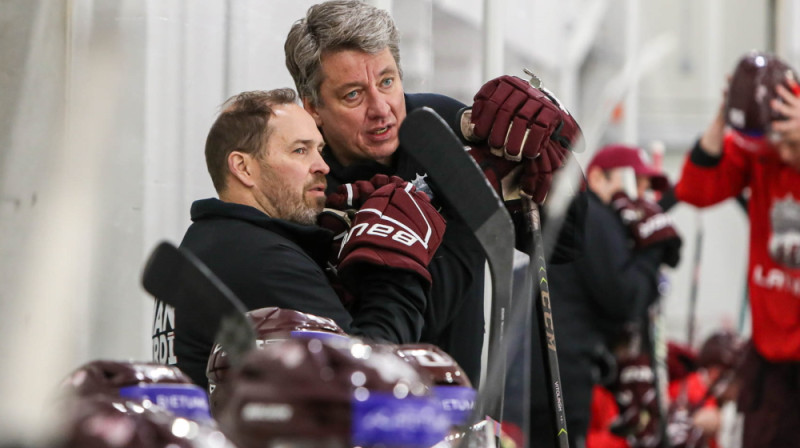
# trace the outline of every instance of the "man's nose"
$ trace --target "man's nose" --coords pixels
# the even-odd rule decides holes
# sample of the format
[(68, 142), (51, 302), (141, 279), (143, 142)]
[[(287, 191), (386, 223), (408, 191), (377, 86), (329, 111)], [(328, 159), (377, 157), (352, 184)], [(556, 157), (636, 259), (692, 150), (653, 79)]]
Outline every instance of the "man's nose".
[(384, 117), (390, 114), (390, 107), (387, 96), (380, 92), (376, 88), (371, 88), (367, 95), (368, 107), (368, 113), (370, 118), (377, 118)]
[(313, 173), (320, 173), (326, 175), (329, 173), (330, 169), (324, 160), (321, 153), (315, 151), (316, 153), (315, 158), (311, 165), (310, 170)]

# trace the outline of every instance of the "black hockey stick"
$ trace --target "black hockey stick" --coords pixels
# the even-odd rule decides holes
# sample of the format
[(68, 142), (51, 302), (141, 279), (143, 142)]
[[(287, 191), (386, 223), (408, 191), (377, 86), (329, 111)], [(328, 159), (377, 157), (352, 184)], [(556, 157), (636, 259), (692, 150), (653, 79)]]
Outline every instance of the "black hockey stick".
[(202, 312), (204, 322), (216, 322), (214, 332), (216, 339), (225, 349), (232, 365), (236, 365), (247, 351), (255, 347), (256, 335), (251, 324), (244, 314), (248, 311), (239, 298), (204, 264), (191, 253), (176, 247), (168, 242), (161, 242), (153, 251), (145, 265), (142, 276), (142, 284), (145, 290), (156, 298), (177, 309), (187, 310), (191, 309), (195, 316)]
[(533, 241), (529, 254), (530, 259), (528, 267), (532, 285), (531, 297), (538, 291), (535, 307), (539, 326), (539, 339), (545, 368), (545, 376), (548, 387), (548, 401), (553, 412), (554, 422), (553, 433), (557, 447), (569, 447), (566, 417), (563, 402), (563, 392), (558, 361), (548, 280), (546, 262), (539, 209), (537, 204), (529, 197), (523, 199), (525, 205)]
[(692, 274), (689, 297), (687, 325), (687, 343), (690, 347), (694, 347), (695, 340), (697, 305), (697, 300), (701, 270), (703, 235), (703, 225), (701, 216), (699, 211), (697, 211), (697, 218), (696, 222), (694, 255), (692, 267)]
[(431, 109), (423, 108), (411, 112), (404, 121), (399, 132), (401, 142), (404, 148), (426, 171), (437, 195), (436, 199), (443, 202), (466, 223), (478, 239), (490, 266), (492, 285), (492, 295), (487, 374), (478, 400), (475, 405), (475, 416), (487, 415), (502, 422), (503, 401), (506, 365), (505, 323), (511, 300), (513, 265), (514, 231), (510, 217), (502, 202), (476, 163), (466, 152), (464, 146), (443, 119)]
[[(659, 296), (651, 306), (648, 315), (649, 328), (648, 332), (649, 350), (659, 413), (659, 420), (657, 428), (659, 437), (658, 446), (666, 447), (670, 446), (668, 427), (669, 412), (667, 354), (667, 346), (665, 328), (664, 303), (666, 291), (662, 289), (662, 284), (659, 280), (658, 291)], [(653, 141), (650, 145), (650, 152), (653, 162), (653, 167), (659, 172), (663, 172), (663, 165), (665, 148), (663, 142)], [(690, 313), (690, 328), (694, 327), (694, 316)], [(689, 304), (692, 309), (694, 304)], [(695, 267), (699, 268), (699, 264)]]

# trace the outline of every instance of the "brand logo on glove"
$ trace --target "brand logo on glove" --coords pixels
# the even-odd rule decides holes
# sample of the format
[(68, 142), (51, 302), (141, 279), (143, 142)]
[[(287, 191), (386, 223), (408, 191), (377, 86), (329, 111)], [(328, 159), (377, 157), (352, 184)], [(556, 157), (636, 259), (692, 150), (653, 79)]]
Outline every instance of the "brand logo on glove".
[(402, 230), (400, 230), (386, 224), (376, 223), (369, 225), (369, 223), (362, 223), (353, 227), (344, 241), (343, 246), (349, 241), (352, 236), (361, 236), (366, 232), (367, 235), (382, 237), (391, 237), (391, 239), (410, 247), (416, 242), (421, 241), (417, 236)]
[(635, 365), (624, 368), (620, 374), (620, 383), (624, 384), (628, 384), (636, 382), (641, 382), (648, 383), (652, 382), (654, 377), (652, 370), (649, 366), (639, 366)]
[(364, 208), (358, 211), (357, 215), (364, 213), (371, 213), (376, 215), (384, 222), (360, 223), (352, 227), (350, 231), (343, 240), (340, 252), (346, 247), (351, 238), (355, 237), (359, 237), (365, 234), (378, 237), (389, 238), (406, 246), (410, 247), (418, 242), (427, 250), (428, 246), (433, 231), (432, 227), (413, 195), (408, 192), (412, 185), (409, 184), (404, 192), (413, 203), (421, 218), (419, 221), (424, 223), (426, 228), (425, 236), (423, 237), (399, 220), (391, 217), (376, 209), (372, 208)]
[(658, 231), (672, 225), (672, 221), (670, 217), (662, 213), (653, 216), (639, 226), (638, 231), (642, 239), (646, 239), (653, 234)]

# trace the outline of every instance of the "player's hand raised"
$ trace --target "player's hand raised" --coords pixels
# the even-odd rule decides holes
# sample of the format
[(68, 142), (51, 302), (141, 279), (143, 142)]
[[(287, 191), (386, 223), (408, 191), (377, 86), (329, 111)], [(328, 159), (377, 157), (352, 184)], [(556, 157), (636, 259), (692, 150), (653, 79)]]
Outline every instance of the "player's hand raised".
[(617, 192), (612, 197), (611, 205), (618, 213), (622, 221), (628, 228), (636, 249), (644, 248), (658, 245), (664, 248), (663, 262), (672, 267), (676, 267), (680, 259), (680, 249), (683, 241), (674, 226), (672, 219), (656, 204), (644, 199), (632, 200), (623, 192)]
[(516, 77), (505, 75), (487, 82), (475, 96), (472, 109), (464, 114), (469, 120), (469, 124), (461, 127), (465, 137), (474, 141), (486, 140), (492, 154), (507, 160), (522, 163), (523, 171), (520, 179), (522, 192), (530, 196), (538, 203), (543, 203), (551, 185), (553, 172), (561, 167), (582, 136), (580, 128), (570, 113), (559, 104), (557, 99), (548, 92), (534, 87), (528, 82)]

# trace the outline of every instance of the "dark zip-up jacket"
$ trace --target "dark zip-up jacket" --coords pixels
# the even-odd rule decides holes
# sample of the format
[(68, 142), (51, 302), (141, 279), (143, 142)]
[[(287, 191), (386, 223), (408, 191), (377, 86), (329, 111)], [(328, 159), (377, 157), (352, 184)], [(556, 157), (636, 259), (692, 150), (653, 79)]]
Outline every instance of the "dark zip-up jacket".
[[(194, 201), (191, 210), (192, 223), (185, 235), (180, 247), (192, 252), (237, 295), (249, 310), (275, 306), (331, 318), (346, 332), (379, 341), (395, 343), (409, 343), (419, 341), (426, 303), (424, 286), (413, 273), (382, 267), (364, 267), (360, 269), (360, 279), (357, 291), (350, 291), (359, 299), (355, 307), (347, 311), (330, 284), (324, 269), (331, 246), (331, 231), (315, 226), (307, 226), (269, 217), (255, 208), (213, 199)], [(205, 369), (214, 339), (221, 309), (214, 303), (199, 303), (195, 309), (174, 310), (174, 321), (167, 325), (154, 325), (154, 354), (158, 337), (174, 333), (174, 351), (171, 363), (176, 364), (199, 385), (206, 387)], [(164, 312), (163, 303), (157, 303), (156, 319), (170, 314)]]
[[(440, 210), (448, 225), (441, 244), (429, 267), (433, 280), (425, 315), (422, 342), (435, 344), (450, 354), (466, 372), (474, 385), (478, 384), (481, 367), (481, 355), (484, 333), (484, 272), (485, 258), (478, 242), (465, 223), (445, 207)], [(412, 181), (427, 174), (406, 153), (401, 143), (393, 158), (391, 167), (372, 161), (357, 162), (344, 167), (338, 162), (328, 147), (324, 148), (323, 155), (329, 168), (327, 193), (334, 192), (339, 185), (369, 179), (376, 174), (396, 175), (408, 181)], [(585, 197), (572, 208), (554, 249), (552, 262), (564, 262), (575, 258), (581, 251)], [(405, 94), (406, 109), (408, 113), (424, 106), (432, 108), (447, 122), (457, 135), (461, 136), (459, 120), (460, 112), (466, 105), (440, 94)], [(434, 194), (434, 204), (436, 195), (435, 186), (431, 186)], [(551, 242), (545, 242), (546, 246), (552, 246)]]

